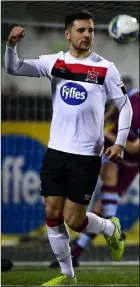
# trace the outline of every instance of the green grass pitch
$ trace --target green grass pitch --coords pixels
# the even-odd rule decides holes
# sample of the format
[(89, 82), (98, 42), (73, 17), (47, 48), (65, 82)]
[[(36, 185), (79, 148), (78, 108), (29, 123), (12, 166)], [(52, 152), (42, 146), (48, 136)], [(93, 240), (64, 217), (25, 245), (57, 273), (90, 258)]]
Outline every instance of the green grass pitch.
[[(102, 265), (96, 266), (85, 267), (83, 266), (75, 270), (78, 281), (77, 287), (78, 286), (133, 286), (139, 286), (139, 265), (127, 266), (123, 265), (119, 266), (115, 265), (109, 265), (107, 266)], [(7, 287), (30, 286), (34, 287), (39, 286), (43, 283), (51, 279), (56, 276), (59, 272), (59, 270), (53, 270), (46, 267), (16, 267), (11, 271), (7, 272), (3, 272), (1, 278), (1, 286)]]

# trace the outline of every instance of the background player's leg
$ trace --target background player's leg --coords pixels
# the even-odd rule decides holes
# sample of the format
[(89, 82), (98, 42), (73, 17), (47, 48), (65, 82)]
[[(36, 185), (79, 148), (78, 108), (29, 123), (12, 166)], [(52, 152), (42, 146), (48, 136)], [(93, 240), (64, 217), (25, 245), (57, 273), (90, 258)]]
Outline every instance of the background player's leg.
[(103, 182), (103, 185), (101, 189), (102, 209), (102, 213), (103, 217), (108, 218), (113, 217), (111, 216), (116, 216), (117, 209), (118, 205), (119, 197), (117, 189), (118, 175), (118, 167), (114, 164), (110, 162), (108, 162), (102, 165), (101, 173), (101, 177)]
[(45, 198), (46, 208), (46, 215), (47, 213), (46, 221), (49, 241), (54, 254), (59, 263), (61, 269), (61, 273), (69, 275), (70, 277), (74, 277), (74, 272), (72, 264), (70, 249), (69, 244), (70, 239), (68, 231), (65, 224), (64, 225), (63, 213), (63, 209), (65, 201), (66, 200), (62, 197), (56, 197), (58, 196), (53, 197), (49, 197)]

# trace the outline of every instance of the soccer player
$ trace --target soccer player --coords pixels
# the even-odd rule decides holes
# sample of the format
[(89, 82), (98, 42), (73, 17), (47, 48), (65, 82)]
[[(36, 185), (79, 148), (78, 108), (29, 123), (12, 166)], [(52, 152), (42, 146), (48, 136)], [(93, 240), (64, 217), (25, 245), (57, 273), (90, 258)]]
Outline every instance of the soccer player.
[[(106, 218), (116, 216), (119, 198), (125, 193), (135, 178), (139, 171), (140, 149), (140, 120), (139, 122), (140, 116), (140, 92), (134, 88), (129, 94), (132, 107), (133, 111), (133, 115), (131, 128), (128, 137), (125, 148), (123, 161), (117, 163), (117, 166), (106, 158), (103, 157), (101, 172), (101, 177), (103, 184), (101, 189), (101, 193), (96, 195), (99, 199), (96, 204), (94, 201), (94, 196), (92, 199), (88, 211), (92, 211), (96, 213), (100, 214)], [(79, 265), (78, 260), (84, 250), (93, 238), (94, 240), (97, 234), (81, 234), (80, 238), (76, 241), (72, 250), (72, 256), (73, 264), (75, 267)], [(116, 124), (110, 131), (105, 131), (105, 148), (106, 148), (115, 142), (116, 138), (117, 130)], [(52, 267), (56, 266), (55, 261), (49, 266)]]
[(105, 103), (107, 99), (111, 98), (114, 102), (119, 110), (119, 117), (117, 138), (114, 144), (107, 149), (106, 154), (111, 161), (115, 162), (121, 158), (127, 138), (131, 124), (132, 114), (132, 108), (119, 73), (114, 64), (91, 51), (91, 47), (94, 36), (94, 24), (91, 12), (82, 10), (69, 15), (65, 18), (65, 37), (69, 44), (69, 51), (65, 53), (61, 50), (58, 54), (42, 55), (38, 59), (20, 60), (18, 57), (16, 45), (24, 35), (24, 28), (18, 26), (13, 28), (9, 35), (6, 48), (5, 57), (5, 66), (8, 73), (16, 76), (47, 77), (51, 80), (52, 90), (53, 114), (50, 132), (50, 137), (41, 172), (41, 195), (44, 196), (46, 205), (46, 222), (49, 240), (52, 249), (59, 263), (61, 270), (61, 275), (43, 284), (42, 286), (51, 286), (76, 284), (77, 280), (73, 269), (69, 244), (69, 234), (67, 229), (65, 223), (77, 232), (102, 233), (108, 244), (111, 257), (115, 260), (121, 260), (124, 250), (124, 242), (121, 235), (121, 230), (119, 221), (116, 217), (109, 219), (102, 218), (93, 213), (86, 211), (98, 178), (100, 171), (104, 140), (104, 115)]

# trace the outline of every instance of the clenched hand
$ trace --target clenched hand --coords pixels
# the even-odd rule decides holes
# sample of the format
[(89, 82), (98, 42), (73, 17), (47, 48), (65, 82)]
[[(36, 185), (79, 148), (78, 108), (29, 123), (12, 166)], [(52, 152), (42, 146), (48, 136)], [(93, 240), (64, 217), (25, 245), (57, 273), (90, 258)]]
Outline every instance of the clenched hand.
[(8, 38), (7, 45), (13, 47), (24, 37), (25, 33), (25, 28), (19, 26), (15, 26), (11, 31)]

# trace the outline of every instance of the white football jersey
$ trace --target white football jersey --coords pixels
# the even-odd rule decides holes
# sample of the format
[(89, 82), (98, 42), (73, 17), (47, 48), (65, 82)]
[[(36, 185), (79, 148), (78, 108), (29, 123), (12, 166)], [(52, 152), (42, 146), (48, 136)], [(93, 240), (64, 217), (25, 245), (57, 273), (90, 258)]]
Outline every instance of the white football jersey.
[[(65, 53), (61, 51), (57, 54), (47, 55), (41, 55), (38, 59), (21, 61), (20, 67), (12, 74), (19, 75), (23, 75), (43, 77), (48, 77), (51, 81), (53, 109), (53, 114), (50, 132), (50, 136), (48, 146), (53, 149), (75, 154), (88, 155), (101, 155), (103, 151), (104, 139), (104, 117), (105, 103), (107, 99), (114, 99), (123, 97), (126, 92), (119, 73), (114, 64), (94, 53), (91, 53), (87, 58), (81, 59), (71, 56), (69, 52)], [(36, 75), (34, 70), (31, 69), (31, 64), (35, 67), (36, 65)]]

